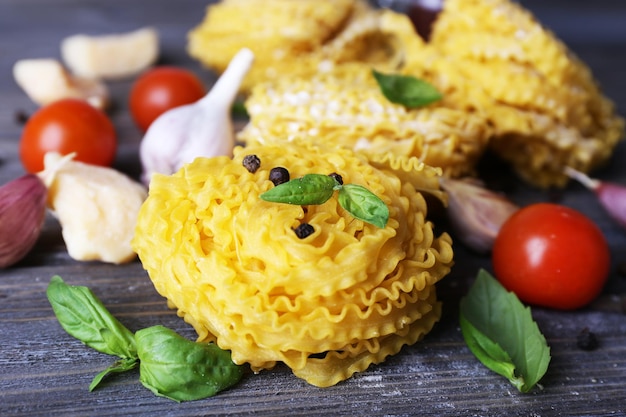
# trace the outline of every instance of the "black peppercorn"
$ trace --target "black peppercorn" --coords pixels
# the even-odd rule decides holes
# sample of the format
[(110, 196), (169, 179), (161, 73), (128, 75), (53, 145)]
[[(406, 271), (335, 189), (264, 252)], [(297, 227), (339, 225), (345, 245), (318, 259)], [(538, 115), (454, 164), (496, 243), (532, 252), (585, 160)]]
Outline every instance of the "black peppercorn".
[(261, 162), (257, 155), (251, 154), (252, 155), (247, 155), (243, 158), (242, 163), (242, 164), (250, 173), (254, 173), (259, 169)]
[(286, 168), (282, 167), (275, 167), (270, 170), (269, 177), (270, 181), (276, 186), (289, 181), (290, 180), (290, 176), (289, 172)]
[(20, 109), (15, 111), (14, 116), (15, 122), (20, 125), (23, 125), (28, 121), (29, 117), (28, 113), (25, 111)]
[(343, 185), (343, 181), (342, 176), (336, 173), (332, 173), (328, 175), (336, 180), (340, 185)]
[(588, 328), (584, 328), (577, 336), (577, 347), (583, 350), (591, 351), (598, 347), (598, 341), (594, 333), (589, 330)]
[(303, 239), (314, 233), (314, 228), (311, 224), (307, 223), (301, 223), (298, 227), (294, 229), (294, 231), (298, 238)]

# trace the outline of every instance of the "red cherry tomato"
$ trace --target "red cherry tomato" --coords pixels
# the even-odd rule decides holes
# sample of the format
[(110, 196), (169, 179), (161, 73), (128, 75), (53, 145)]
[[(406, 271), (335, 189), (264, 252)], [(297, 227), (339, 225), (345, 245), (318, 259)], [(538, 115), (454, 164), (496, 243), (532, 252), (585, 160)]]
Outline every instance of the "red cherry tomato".
[(43, 159), (46, 152), (55, 151), (63, 155), (76, 152), (75, 160), (101, 166), (110, 166), (115, 158), (117, 143), (115, 129), (112, 123), (106, 115), (83, 100), (75, 99), (61, 99), (41, 108), (31, 116), (24, 127), (19, 146), (20, 158), (25, 169), (33, 173), (43, 170)]
[(607, 242), (599, 228), (589, 219), (578, 211), (560, 205), (545, 203), (539, 203), (522, 208), (504, 223), (495, 241), (492, 256), (494, 273), (506, 289), (515, 292), (521, 300), (530, 304), (559, 309), (575, 309), (586, 305), (598, 296), (607, 280), (610, 267), (610, 253)]
[(129, 103), (130, 111), (135, 122), (140, 129), (146, 131), (152, 122), (163, 113), (170, 109), (195, 102), (205, 95), (205, 87), (199, 78), (192, 72), (183, 68), (163, 66), (149, 70), (139, 77), (131, 89)]

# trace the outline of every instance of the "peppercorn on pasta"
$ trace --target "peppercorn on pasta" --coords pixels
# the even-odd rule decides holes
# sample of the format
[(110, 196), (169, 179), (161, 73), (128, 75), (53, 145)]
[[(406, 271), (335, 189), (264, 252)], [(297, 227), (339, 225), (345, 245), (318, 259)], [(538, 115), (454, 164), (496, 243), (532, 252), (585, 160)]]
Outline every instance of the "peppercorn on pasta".
[[(403, 345), (413, 344), (429, 332), (440, 316), (441, 307), (436, 297), (435, 284), (449, 272), (454, 258), (449, 235), (435, 236), (432, 225), (426, 218), (428, 207), (422, 191), (446, 200), (437, 183), (441, 172), (414, 159), (399, 159), (389, 154), (372, 163), (364, 156), (345, 149), (297, 141), (288, 143), (236, 147), (233, 157), (199, 158), (171, 176), (155, 175), (151, 181), (149, 195), (139, 214), (133, 245), (156, 288), (196, 330), (201, 341), (215, 341), (221, 348), (230, 350), (235, 363), (249, 363), (254, 371), (272, 368), (278, 362), (284, 362), (299, 377), (316, 386), (333, 385), (399, 351)], [(390, 215), (386, 226), (381, 228), (354, 218), (339, 205), (336, 196), (319, 205), (304, 206), (266, 202), (258, 196), (274, 186), (268, 178), (272, 167), (285, 167), (293, 179), (308, 174), (340, 174), (344, 183), (362, 185), (381, 198), (388, 207)], [(257, 155), (261, 166), (252, 173), (241, 164), (246, 155)], [(304, 223), (311, 225), (314, 233), (302, 239), (293, 230)]]

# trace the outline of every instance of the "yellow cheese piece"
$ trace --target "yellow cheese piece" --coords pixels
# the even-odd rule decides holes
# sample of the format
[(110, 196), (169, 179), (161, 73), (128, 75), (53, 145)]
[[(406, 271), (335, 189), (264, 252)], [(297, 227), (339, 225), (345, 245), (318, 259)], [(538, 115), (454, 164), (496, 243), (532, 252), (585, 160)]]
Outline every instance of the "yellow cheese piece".
[(95, 260), (117, 264), (129, 262), (137, 257), (130, 245), (138, 212), (148, 193), (143, 186), (116, 170), (71, 160), (51, 151), (44, 156), (45, 170), (39, 174), (48, 188), (48, 207), (59, 221), (62, 229), (62, 235), (69, 254), (74, 260), (91, 261)]
[(50, 58), (42, 58), (40, 59), (23, 59), (16, 62), (13, 67), (13, 75), (16, 82), (35, 103), (43, 106), (58, 100), (68, 98), (84, 99), (97, 108), (104, 109), (109, 101), (109, 94), (107, 86), (100, 80), (80, 78), (69, 73), (58, 60)]
[(76, 34), (63, 39), (61, 46), (61, 54), (64, 62), (73, 74), (84, 78), (101, 79), (120, 79), (133, 76), (148, 68), (155, 63), (159, 55), (159, 39), (157, 30), (148, 26), (130, 32), (99, 35)]

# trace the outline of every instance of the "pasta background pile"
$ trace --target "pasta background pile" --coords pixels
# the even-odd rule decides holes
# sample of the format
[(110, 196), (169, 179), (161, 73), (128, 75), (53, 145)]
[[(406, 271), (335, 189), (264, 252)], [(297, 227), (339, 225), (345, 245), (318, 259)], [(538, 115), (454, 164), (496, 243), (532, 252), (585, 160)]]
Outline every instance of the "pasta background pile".
[[(509, 163), (521, 178), (538, 187), (563, 187), (569, 179), (563, 172), (566, 165), (586, 173), (606, 163), (624, 134), (624, 120), (616, 114), (613, 103), (603, 95), (589, 68), (524, 8), (509, 0), (446, 0), (428, 42), (424, 42), (413, 28), (408, 17), (388, 10), (373, 9), (363, 1), (340, 1), (331, 13), (325, 6), (333, 2), (316, 2), (329, 16), (324, 33), (312, 32), (315, 41), (296, 51), (294, 38), (279, 28), (296, 24), (304, 31), (320, 14), (308, 19), (292, 11), (298, 0), (277, 0), (273, 5), (285, 11), (268, 20), (261, 33), (274, 27), (273, 35), (292, 47), (264, 50), (266, 43), (258, 32), (242, 33), (225, 30), (226, 23), (216, 24), (218, 11), (228, 10), (231, 26), (238, 27), (237, 22), (266, 9), (258, 0), (224, 0), (209, 9), (204, 22), (190, 33), (189, 52), (210, 68), (220, 72), (225, 64), (216, 61), (232, 57), (241, 46), (251, 47), (259, 55), (254, 74), (246, 80), (245, 89), (249, 94), (246, 104), (251, 121), (239, 139), (247, 143), (281, 142), (304, 136), (372, 154), (391, 151), (402, 157), (416, 156), (428, 163), (441, 168), (445, 175), (456, 177), (471, 175), (484, 152), (489, 149)], [(444, 101), (419, 109), (404, 109), (385, 100), (368, 73), (373, 68), (383, 72), (411, 75), (433, 83), (444, 95)], [(242, 3), (248, 4), (245, 10), (236, 7)]]
[[(411, 22), (406, 16), (386, 10), (372, 10), (363, 14), (335, 40), (321, 50), (327, 63), (331, 60), (334, 64), (320, 67), (314, 75), (287, 77), (255, 85), (246, 101), (250, 121), (237, 137), (246, 144), (279, 142), (307, 138), (360, 151), (371, 157), (391, 152), (398, 157), (417, 157), (427, 164), (441, 168), (445, 176), (460, 177), (475, 174), (475, 166), (487, 147), (492, 130), (481, 110), (487, 105), (474, 103), (466, 96), (468, 88), (460, 83), (466, 80), (456, 74), (456, 79), (461, 81), (448, 88), (436, 73), (416, 65), (410, 74), (433, 83), (444, 93), (442, 101), (423, 108), (410, 108), (390, 102), (382, 93), (372, 74), (372, 69), (396, 73), (413, 61), (426, 62), (427, 46), (416, 33)], [(372, 58), (373, 52), (363, 52), (373, 39), (378, 39), (374, 44), (391, 55), (387, 61)], [(447, 70), (448, 77), (456, 71), (452, 65)], [(482, 95), (483, 102), (489, 101), (487, 95)], [(354, 54), (343, 53), (339, 51), (352, 51)]]
[(603, 95), (589, 68), (580, 60), (557, 38), (534, 18), (532, 14), (516, 3), (506, 0), (446, 0), (444, 10), (434, 26), (429, 47), (435, 49), (458, 69), (464, 78), (470, 80), (490, 97), (492, 103), (485, 108), (486, 121), (495, 128), (490, 143), (491, 149), (511, 164), (520, 177), (539, 187), (562, 186), (569, 180), (563, 171), (566, 166), (587, 172), (605, 163), (624, 134), (624, 120), (616, 114), (613, 103)]
[[(290, 367), (295, 375), (316, 386), (329, 386), (345, 379), (422, 338), (440, 317), (441, 307), (436, 298), (435, 283), (448, 273), (453, 261), (451, 239), (446, 233), (436, 238), (432, 225), (426, 218), (428, 208), (422, 192), (444, 198), (438, 184), (439, 171), (415, 160), (400, 162), (389, 154), (373, 162), (349, 150), (314, 145), (310, 142), (294, 142), (289, 144), (236, 147), (234, 157), (199, 158), (171, 176), (155, 175), (151, 181), (149, 195), (139, 214), (133, 245), (156, 288), (196, 330), (201, 341), (215, 341), (221, 348), (231, 350), (235, 363), (249, 363), (254, 371), (272, 368), (279, 360)], [(340, 173), (344, 182), (365, 186), (385, 202), (391, 212), (387, 226), (381, 229), (352, 217), (339, 206), (336, 196), (321, 205), (302, 206), (265, 202), (258, 195), (274, 186), (268, 178), (270, 169), (277, 166), (287, 167), (293, 179), (311, 173)], [(255, 154), (261, 159), (261, 169), (251, 174), (242, 164), (243, 157)], [(300, 240), (292, 230), (301, 222), (308, 222), (316, 229), (312, 235)]]
[(305, 138), (359, 151), (371, 157), (390, 152), (399, 157), (418, 157), (426, 164), (441, 168), (445, 176), (460, 177), (474, 174), (475, 166), (487, 147), (491, 130), (480, 113), (457, 108), (457, 104), (451, 96), (445, 96), (444, 100), (428, 107), (411, 109), (391, 102), (382, 94), (368, 66), (345, 64), (338, 69), (295, 80), (288, 78), (276, 82), (257, 85), (246, 102), (246, 107), (251, 120), (237, 136), (243, 143), (277, 143)]
[(351, 16), (357, 0), (336, 0), (330, 1), (308, 0), (225, 0), (208, 7), (204, 21), (189, 33), (188, 51), (190, 55), (197, 58), (207, 66), (219, 73), (223, 72), (234, 55), (243, 47), (251, 49), (255, 55), (255, 63), (241, 86), (244, 90), (261, 81), (279, 78), (288, 73), (312, 74), (315, 70), (317, 58), (312, 55), (326, 42), (334, 37)]

